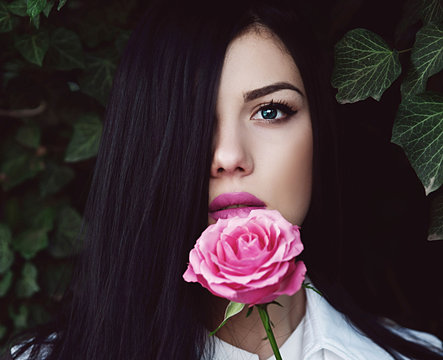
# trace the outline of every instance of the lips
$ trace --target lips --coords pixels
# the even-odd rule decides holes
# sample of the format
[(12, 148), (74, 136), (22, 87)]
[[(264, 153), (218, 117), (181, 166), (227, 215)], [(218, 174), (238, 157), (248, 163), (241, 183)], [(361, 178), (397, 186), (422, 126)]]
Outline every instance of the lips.
[(245, 192), (234, 192), (232, 193), (225, 193), (220, 195), (213, 200), (209, 206), (209, 214), (212, 218), (216, 220), (220, 218), (225, 219), (234, 216), (239, 216), (243, 217), (248, 215), (253, 209), (265, 208), (266, 204), (262, 201), (253, 195), (249, 193)]

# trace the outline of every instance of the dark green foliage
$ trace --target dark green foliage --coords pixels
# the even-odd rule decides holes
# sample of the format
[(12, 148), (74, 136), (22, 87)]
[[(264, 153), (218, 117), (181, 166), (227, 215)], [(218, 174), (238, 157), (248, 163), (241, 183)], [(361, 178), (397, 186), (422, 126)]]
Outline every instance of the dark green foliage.
[(101, 136), (104, 108), (111, 86), (118, 59), (145, 4), (137, 4), (132, 0), (122, 2), (117, 0), (105, 3), (74, 0), (0, 0), (0, 147), (0, 183), (4, 196), (0, 205), (0, 348), (15, 331), (49, 320), (69, 280), (72, 259), (79, 249), (79, 232), (93, 164)]
[[(399, 76), (402, 71), (407, 74), (401, 84), (402, 100), (395, 119), (391, 141), (401, 146), (428, 194), (442, 187), (443, 181), (443, 94), (426, 92), (428, 80), (433, 76), (441, 73), (443, 66), (443, 6), (441, 0), (408, 0), (405, 4), (402, 18), (397, 26), (397, 37), (411, 25), (421, 22), (422, 26), (415, 34), (415, 41), (412, 49), (391, 49), (381, 37), (368, 30), (356, 29), (350, 31), (335, 45), (335, 60), (332, 84), (338, 91), (336, 98), (339, 103), (351, 103), (363, 100), (369, 97), (379, 100), (383, 94)], [(432, 197), (431, 228), (427, 239), (432, 240), (443, 239), (443, 223), (441, 215), (441, 195)], [(410, 53), (409, 67), (403, 69), (398, 58), (401, 53)]]

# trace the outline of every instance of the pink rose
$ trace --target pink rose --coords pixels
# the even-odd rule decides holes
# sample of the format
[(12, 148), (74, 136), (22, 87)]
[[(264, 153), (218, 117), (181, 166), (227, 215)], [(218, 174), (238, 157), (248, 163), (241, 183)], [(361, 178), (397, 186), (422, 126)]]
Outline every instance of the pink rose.
[(213, 294), (235, 302), (253, 305), (271, 302), (281, 295), (292, 295), (300, 289), (306, 273), (306, 267), (302, 261), (295, 261), (295, 257), (300, 254), (303, 249), (303, 245), (300, 239), (299, 227), (290, 223), (276, 210), (257, 209), (251, 211), (248, 217), (232, 217), (228, 219), (218, 219), (217, 224), (209, 225), (197, 241), (189, 256), (189, 266), (182, 277), (188, 282), (198, 282)]

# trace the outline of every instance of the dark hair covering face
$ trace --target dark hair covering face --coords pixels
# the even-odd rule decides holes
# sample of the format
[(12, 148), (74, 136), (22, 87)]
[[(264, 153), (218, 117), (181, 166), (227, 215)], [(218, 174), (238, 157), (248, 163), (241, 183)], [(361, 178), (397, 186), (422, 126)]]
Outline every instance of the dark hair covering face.
[(212, 141), (218, 85), (227, 46), (238, 35), (253, 24), (260, 24), (270, 29), (283, 41), (299, 68), (308, 98), (312, 122), (314, 145), (313, 183), (311, 205), (302, 229), (302, 238), (305, 248), (303, 255), (310, 278), (332, 305), (347, 315), (354, 324), (395, 357), (396, 350), (412, 358), (427, 359), (441, 358), (425, 348), (399, 338), (377, 323), (375, 318), (359, 310), (340, 286), (341, 226), (338, 131), (334, 117), (327, 70), (306, 23), (299, 16), (292, 2), (252, 1), (229, 2), (157, 2), (151, 6), (131, 37), (118, 67), (106, 111), (103, 134), (85, 214), (84, 250), (78, 261), (71, 285), (64, 299), (64, 310), (54, 323), (33, 333), (37, 345), (51, 332), (56, 331), (58, 336), (49, 359), (145, 359), (200, 359), (207, 343), (208, 328), (213, 327), (209, 293), (197, 284), (184, 283), (182, 276), (187, 264), (189, 251), (207, 224), (209, 174), (212, 158)]

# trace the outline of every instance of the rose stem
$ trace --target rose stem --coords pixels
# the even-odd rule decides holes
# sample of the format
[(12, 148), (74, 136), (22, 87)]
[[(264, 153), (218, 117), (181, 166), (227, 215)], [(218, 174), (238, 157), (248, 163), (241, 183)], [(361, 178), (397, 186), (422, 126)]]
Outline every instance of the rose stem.
[(269, 340), (275, 356), (276, 360), (282, 360), (282, 358), (273, 333), (271, 328), (269, 316), (267, 310), (267, 304), (260, 304), (262, 305), (257, 305), (258, 310), (268, 338)]

